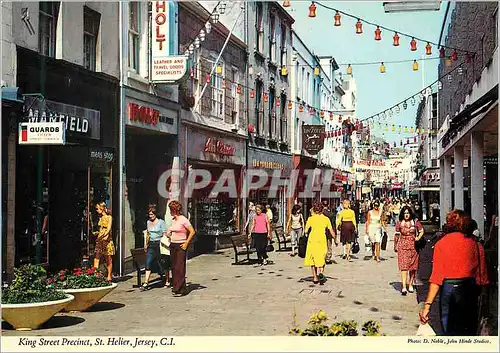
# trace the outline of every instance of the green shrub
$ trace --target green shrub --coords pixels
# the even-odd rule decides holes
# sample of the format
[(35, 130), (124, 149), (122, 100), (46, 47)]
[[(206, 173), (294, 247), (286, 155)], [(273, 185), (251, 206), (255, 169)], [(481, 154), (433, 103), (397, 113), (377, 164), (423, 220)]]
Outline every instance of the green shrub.
[(76, 268), (71, 271), (67, 270), (63, 270), (48, 279), (48, 283), (51, 288), (64, 289), (75, 289), (92, 288), (103, 287), (111, 285), (98, 269), (90, 268), (88, 269)]
[[(295, 320), (296, 315), (294, 312), (294, 327), (290, 332), (291, 335), (304, 336), (359, 336), (357, 324), (354, 320), (335, 322), (330, 326), (327, 325), (328, 318), (324, 311), (320, 310), (319, 312), (311, 316), (307, 321), (308, 327), (301, 329), (297, 326)], [(365, 336), (380, 336), (380, 329), (381, 325), (377, 321), (369, 320), (362, 327)]]
[(59, 300), (66, 298), (66, 294), (60, 291), (47, 287), (47, 274), (44, 268), (38, 265), (24, 265), (14, 270), (14, 279), (11, 285), (7, 289), (3, 290), (2, 297), (2, 303), (7, 304), (17, 304), (34, 303)]

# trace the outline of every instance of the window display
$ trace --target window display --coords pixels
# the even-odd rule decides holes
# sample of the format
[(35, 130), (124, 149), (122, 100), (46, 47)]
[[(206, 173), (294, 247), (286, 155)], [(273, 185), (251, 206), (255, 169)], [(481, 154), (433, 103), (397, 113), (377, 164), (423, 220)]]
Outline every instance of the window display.
[(206, 197), (204, 198), (191, 199), (195, 209), (189, 211), (194, 213), (194, 215), (190, 214), (190, 216), (194, 218), (194, 225), (197, 232), (211, 236), (215, 236), (229, 234), (238, 232), (239, 225), (237, 221), (238, 209), (237, 200), (231, 199), (224, 199), (220, 197), (216, 199)]

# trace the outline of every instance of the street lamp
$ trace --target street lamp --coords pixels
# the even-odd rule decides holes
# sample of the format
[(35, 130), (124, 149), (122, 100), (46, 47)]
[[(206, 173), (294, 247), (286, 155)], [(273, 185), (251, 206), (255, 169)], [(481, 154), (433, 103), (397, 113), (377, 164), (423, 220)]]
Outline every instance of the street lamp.
[(219, 21), (219, 14), (216, 12), (214, 12), (211, 17), (212, 18), (212, 22), (215, 24), (217, 24)]
[(205, 39), (205, 31), (202, 29), (199, 34), (200, 41), (203, 42)]
[(212, 31), (211, 30), (212, 27), (210, 22), (207, 22), (205, 25), (206, 34), (208, 34)]
[(200, 40), (197, 36), (194, 41), (194, 45), (196, 49), (199, 49), (200, 47)]
[(193, 54), (194, 52), (194, 46), (192, 43), (189, 47), (188, 52), (189, 50), (189, 54)]
[(222, 16), (225, 12), (225, 10), (227, 5), (225, 1), (223, 1), (219, 4), (218, 9), (219, 12)]

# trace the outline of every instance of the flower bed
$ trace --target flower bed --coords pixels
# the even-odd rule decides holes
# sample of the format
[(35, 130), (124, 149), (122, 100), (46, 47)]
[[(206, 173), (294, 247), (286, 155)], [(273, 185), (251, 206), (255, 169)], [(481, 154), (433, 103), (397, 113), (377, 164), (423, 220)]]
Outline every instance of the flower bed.
[(93, 268), (88, 269), (76, 268), (71, 271), (67, 270), (62, 270), (58, 273), (50, 278), (48, 279), (49, 287), (61, 289), (66, 293), (74, 296), (75, 300), (65, 307), (64, 311), (85, 311), (91, 307), (117, 287), (117, 285), (108, 281), (100, 271)]

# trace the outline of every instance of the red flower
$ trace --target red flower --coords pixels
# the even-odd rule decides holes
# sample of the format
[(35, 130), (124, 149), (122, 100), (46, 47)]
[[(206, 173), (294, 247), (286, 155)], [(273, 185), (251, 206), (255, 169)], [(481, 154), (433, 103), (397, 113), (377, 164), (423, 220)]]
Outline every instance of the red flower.
[(49, 283), (47, 284), (51, 284), (55, 281), (54, 280), (53, 278), (49, 278), (47, 282)]
[(66, 269), (62, 269), (64, 270), (60, 270), (59, 273), (60, 275), (64, 275), (67, 271)]
[(86, 275), (91, 275), (95, 273), (95, 269), (94, 268), (90, 268), (86, 270)]
[(73, 269), (73, 273), (81, 273), (82, 272), (82, 268), (78, 267), (80, 268), (77, 268)]
[(65, 276), (64, 275), (60, 275), (59, 278), (60, 281), (64, 281), (65, 280)]

